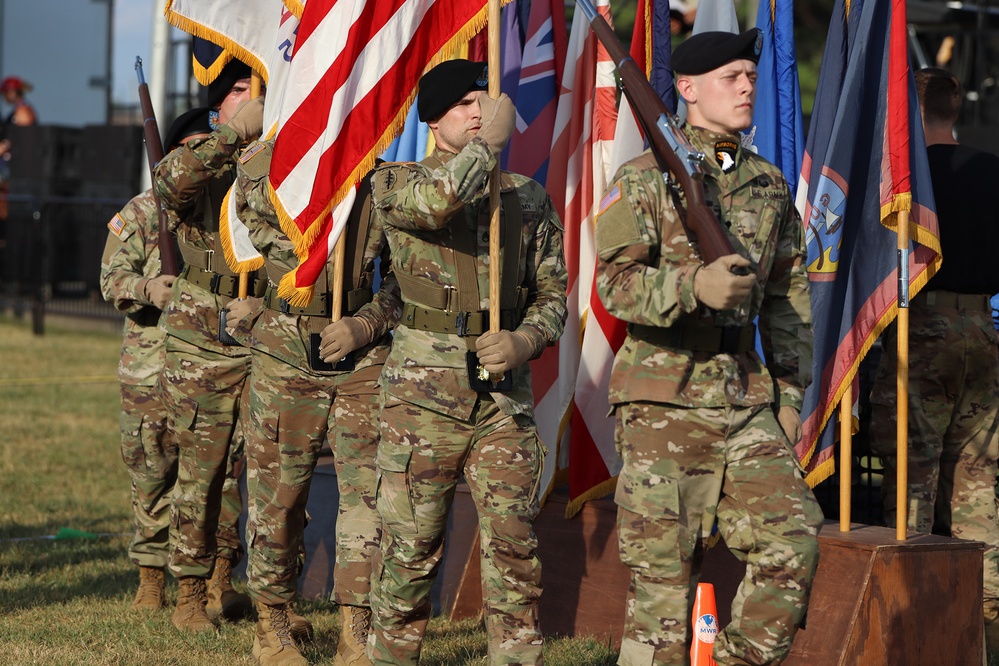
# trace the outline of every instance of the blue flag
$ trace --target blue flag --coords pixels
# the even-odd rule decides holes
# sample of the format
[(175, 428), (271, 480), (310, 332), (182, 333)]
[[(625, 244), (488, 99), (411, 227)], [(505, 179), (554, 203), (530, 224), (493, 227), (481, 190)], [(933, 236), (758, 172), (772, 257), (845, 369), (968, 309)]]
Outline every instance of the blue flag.
[[(861, 361), (886, 326), (896, 317), (898, 289), (897, 236), (888, 226), (893, 214), (882, 207), (885, 193), (890, 193), (895, 184), (882, 179), (887, 169), (886, 138), (896, 130), (888, 121), (889, 53), (892, 10), (890, 2), (874, 1), (838, 0), (833, 10), (804, 157), (797, 199), (805, 229), (814, 331), (813, 378), (805, 394), (802, 416), (803, 432), (795, 451), (806, 468), (806, 479), (813, 487), (834, 472), (834, 428), (828, 426), (844, 392), (853, 382)], [(910, 294), (919, 291), (940, 264), (939, 235), (914, 82), (908, 75), (908, 128), (911, 201), (908, 273)]]
[(753, 150), (781, 169), (793, 194), (797, 187), (805, 142), (804, 137), (799, 84), (794, 41), (792, 0), (761, 0), (756, 25), (763, 33), (763, 46), (758, 65), (757, 94), (754, 110), (753, 123), (743, 142), (752, 144)]

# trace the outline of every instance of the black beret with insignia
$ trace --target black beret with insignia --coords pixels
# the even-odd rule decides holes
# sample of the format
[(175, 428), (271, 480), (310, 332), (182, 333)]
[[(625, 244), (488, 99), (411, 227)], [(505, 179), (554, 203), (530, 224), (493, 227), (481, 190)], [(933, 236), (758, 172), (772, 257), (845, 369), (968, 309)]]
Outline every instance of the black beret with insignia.
[(226, 64), (219, 74), (208, 86), (208, 107), (218, 108), (237, 82), (243, 79), (250, 78), (253, 72), (250, 66), (237, 59), (233, 59)]
[(763, 33), (757, 27), (738, 34), (716, 31), (705, 32), (693, 35), (677, 46), (671, 57), (673, 69), (678, 74), (697, 75), (711, 71), (735, 60), (746, 59), (758, 64), (762, 46)]
[(450, 107), (463, 98), (465, 94), (471, 91), (488, 89), (488, 79), (485, 62), (477, 62), (461, 59), (444, 61), (425, 74), (419, 80), (419, 93), (417, 101), (417, 108), (420, 121), (426, 122), (436, 119), (445, 113)]
[(209, 122), (209, 107), (199, 107), (188, 111), (177, 117), (170, 126), (166, 134), (164, 145), (166, 153), (172, 150), (184, 139), (190, 136), (200, 134), (210, 134), (212, 130)]

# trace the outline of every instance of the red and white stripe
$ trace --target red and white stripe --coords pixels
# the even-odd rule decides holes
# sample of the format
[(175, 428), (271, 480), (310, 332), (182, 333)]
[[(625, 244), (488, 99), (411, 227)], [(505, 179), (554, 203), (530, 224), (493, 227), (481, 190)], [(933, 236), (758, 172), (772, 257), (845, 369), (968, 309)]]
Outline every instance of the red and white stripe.
[[(606, 158), (616, 119), (613, 67), (606, 52), (601, 48), (581, 12), (576, 12), (571, 30), (557, 113), (547, 184), (547, 188), (565, 226), (564, 246), (568, 275), (568, 317), (564, 333), (557, 347), (557, 380), (544, 399), (558, 401), (562, 408), (558, 451), (554, 452), (556, 465), (547, 465), (548, 469), (566, 470), (569, 461), (567, 417), (574, 399), (576, 403), (573, 430), (586, 407), (579, 403), (582, 394), (585, 404), (593, 390), (587, 377), (577, 378), (577, 373), (586, 365), (581, 363), (582, 333), (589, 308), (595, 262), (594, 235), (594, 213), (607, 180)], [(608, 0), (598, 0), (597, 9), (610, 22), (610, 10)], [(554, 352), (549, 352), (547, 362), (555, 367)]]
[(332, 209), (373, 165), (376, 155), (387, 147), (402, 126), (420, 75), (442, 50), (451, 49), (485, 23), (484, 0), (309, 0), (302, 15), (279, 119), (279, 125), (269, 179), (284, 231), (294, 243), (302, 265), (283, 279), (279, 293), (294, 304), (307, 303), (327, 252), (341, 232), (344, 218), (330, 216)]

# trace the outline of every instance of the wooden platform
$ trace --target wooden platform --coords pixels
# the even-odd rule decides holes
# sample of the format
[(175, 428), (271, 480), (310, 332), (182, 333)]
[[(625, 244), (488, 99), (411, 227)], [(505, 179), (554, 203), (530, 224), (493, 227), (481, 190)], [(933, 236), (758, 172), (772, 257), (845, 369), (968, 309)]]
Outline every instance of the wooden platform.
[[(912, 533), (904, 543), (894, 539), (894, 530), (857, 524), (851, 532), (839, 533), (838, 524), (826, 523), (820, 535), (820, 562), (813, 588), (806, 628), (797, 633), (790, 657), (783, 663), (792, 666), (920, 666), (968, 666), (982, 663), (982, 543)], [(621, 640), (629, 573), (617, 557), (616, 508), (610, 499), (589, 502), (573, 520), (564, 520), (565, 494), (554, 494), (536, 520), (544, 590), (540, 609), (542, 628), (546, 635), (590, 635), (618, 646)], [(467, 486), (457, 487), (441, 569), (433, 591), (434, 609), (455, 619), (478, 616), (482, 607), (477, 548), (477, 521)], [(321, 459), (308, 505), (312, 519), (306, 531), (307, 563), (301, 582), (303, 596), (328, 598), (332, 588), (333, 530), (335, 523), (336, 489), (331, 460)], [(714, 583), (721, 627), (730, 621), (730, 603), (746, 569), (722, 544), (706, 552), (701, 580)]]

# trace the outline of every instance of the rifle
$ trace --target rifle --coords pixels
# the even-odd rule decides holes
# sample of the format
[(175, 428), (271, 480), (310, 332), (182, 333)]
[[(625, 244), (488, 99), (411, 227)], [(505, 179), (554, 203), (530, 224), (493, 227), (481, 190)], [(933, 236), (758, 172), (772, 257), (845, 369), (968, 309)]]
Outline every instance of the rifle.
[[(148, 165), (152, 183), (155, 178), (155, 166), (164, 158), (164, 151), (148, 87), (143, 74), (141, 57), (137, 56), (135, 67), (139, 83), (138, 90), (143, 116), (144, 141), (145, 145)], [(175, 276), (179, 274), (179, 269), (176, 249), (173, 236), (169, 231), (167, 214), (153, 188), (153, 194), (157, 207), (159, 219), (159, 229), (158, 244), (160, 252), (161, 274)]]
[(668, 109), (652, 87), (647, 78), (627, 52), (607, 22), (596, 10), (589, 0), (577, 0), (576, 7), (582, 10), (594, 33), (604, 46), (615, 63), (625, 93), (643, 128), (662, 171), (673, 173), (686, 197), (686, 216), (680, 208), (681, 220), (691, 242), (699, 241), (700, 254), (705, 263), (710, 263), (722, 256), (736, 253), (713, 210), (705, 202), (702, 164), (705, 156), (693, 146), (683, 133), (676, 118)]

